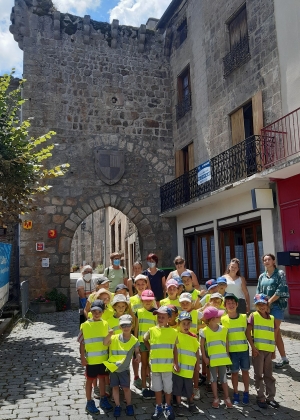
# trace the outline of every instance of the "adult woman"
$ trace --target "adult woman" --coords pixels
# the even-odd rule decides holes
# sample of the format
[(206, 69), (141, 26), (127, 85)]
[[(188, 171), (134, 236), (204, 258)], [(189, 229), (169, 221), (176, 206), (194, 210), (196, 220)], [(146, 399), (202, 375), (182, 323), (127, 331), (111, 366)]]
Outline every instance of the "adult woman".
[(110, 266), (105, 268), (104, 272), (104, 276), (108, 278), (111, 281), (110, 286), (110, 291), (113, 292), (118, 284), (124, 283), (126, 286), (127, 284), (128, 277), (126, 268), (120, 265), (121, 261), (121, 255), (117, 252), (115, 252), (110, 255), (111, 264)]
[(289, 296), (288, 286), (287, 286), (285, 274), (282, 270), (277, 270), (275, 262), (275, 256), (272, 254), (266, 254), (261, 258), (266, 269), (266, 271), (259, 276), (256, 293), (263, 293), (269, 297), (268, 302), (270, 310), (270, 314), (274, 316), (275, 322), (275, 335), (276, 345), (280, 354), (281, 358), (275, 365), (276, 368), (282, 368), (285, 364), (289, 364), (289, 361), (286, 356), (284, 345), (281, 334), (280, 327), (281, 322), (284, 320), (284, 312), (287, 306), (287, 300)]
[(164, 271), (157, 268), (158, 262), (158, 258), (156, 254), (150, 253), (147, 257), (147, 264), (149, 268), (143, 272), (143, 275), (147, 276), (149, 280), (151, 290), (152, 290), (155, 296), (156, 301), (159, 307), (159, 301), (163, 299), (166, 295), (165, 284), (166, 280)]
[(85, 322), (86, 319), (84, 313), (84, 309), (86, 305), (87, 299), (91, 293), (95, 292), (95, 282), (92, 278), (93, 268), (89, 265), (85, 265), (82, 269), (82, 277), (77, 280), (76, 285), (76, 289), (79, 299), (79, 308), (80, 320), (80, 324), (84, 322)]
[(134, 278), (143, 272), (142, 265), (143, 264), (139, 261), (135, 261), (137, 262), (134, 262), (132, 267), (133, 271), (133, 275), (127, 280), (127, 284), (129, 291), (129, 295), (132, 296), (136, 294), (137, 294), (137, 292), (134, 286)]
[(238, 304), (238, 312), (244, 314), (250, 311), (250, 300), (249, 293), (247, 287), (245, 277), (241, 276), (240, 269), (240, 262), (238, 258), (233, 258), (230, 262), (223, 276), (227, 279), (227, 284), (226, 293), (232, 293), (239, 299)]
[(185, 265), (185, 260), (181, 256), (177, 256), (174, 260), (174, 263), (177, 269), (171, 272), (170, 272), (167, 278), (167, 280), (168, 280), (174, 277), (178, 276), (180, 277), (183, 272), (186, 271), (190, 272), (192, 279), (194, 288), (199, 290), (200, 288), (200, 286), (197, 277), (193, 271), (186, 268)]

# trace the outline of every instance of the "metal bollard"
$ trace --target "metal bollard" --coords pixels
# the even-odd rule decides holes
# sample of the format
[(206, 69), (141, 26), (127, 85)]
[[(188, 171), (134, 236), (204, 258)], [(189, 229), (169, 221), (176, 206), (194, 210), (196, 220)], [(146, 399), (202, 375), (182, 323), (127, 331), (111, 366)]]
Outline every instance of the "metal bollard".
[(29, 286), (28, 281), (23, 281), (20, 286), (21, 304), (21, 314), (22, 314), (21, 318), (17, 321), (15, 325), (16, 325), (20, 322), (25, 322), (33, 324), (33, 321), (26, 317), (27, 313), (31, 312), (35, 315), (37, 314), (29, 308)]

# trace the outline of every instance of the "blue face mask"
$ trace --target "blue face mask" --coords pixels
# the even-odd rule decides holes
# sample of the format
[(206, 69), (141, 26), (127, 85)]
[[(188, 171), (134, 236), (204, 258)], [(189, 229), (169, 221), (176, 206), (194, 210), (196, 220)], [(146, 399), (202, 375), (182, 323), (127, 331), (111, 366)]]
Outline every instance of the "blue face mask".
[(118, 266), (120, 265), (120, 259), (114, 259), (113, 261), (113, 265)]
[(155, 262), (147, 262), (149, 268), (153, 268), (157, 265), (156, 264)]

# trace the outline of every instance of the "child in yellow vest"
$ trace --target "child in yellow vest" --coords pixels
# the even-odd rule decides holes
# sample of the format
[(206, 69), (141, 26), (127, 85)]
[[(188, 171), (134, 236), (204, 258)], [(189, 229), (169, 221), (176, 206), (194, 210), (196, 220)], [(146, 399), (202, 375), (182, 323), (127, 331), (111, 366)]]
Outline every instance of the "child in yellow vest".
[(233, 406), (229, 397), (229, 393), (228, 388), (226, 372), (226, 365), (231, 365), (231, 361), (228, 352), (228, 341), (227, 337), (228, 331), (225, 327), (219, 325), (221, 317), (225, 312), (209, 305), (203, 312), (203, 318), (206, 322), (207, 325), (204, 329), (200, 330), (201, 346), (201, 351), (204, 362), (209, 367), (211, 379), (211, 385), (214, 398), (212, 406), (214, 408), (219, 408), (220, 402), (218, 395), (217, 382), (219, 374), (219, 379), (222, 384), (224, 395), (224, 401), (227, 408), (232, 408)]
[(244, 389), (242, 403), (246, 405), (249, 403), (249, 376), (250, 364), (248, 343), (246, 335), (247, 327), (247, 319), (246, 314), (239, 314), (237, 310), (238, 306), (238, 299), (233, 293), (227, 293), (224, 298), (227, 314), (222, 316), (221, 321), (223, 326), (227, 328), (228, 330), (229, 355), (232, 362), (231, 369), (231, 377), (233, 389), (233, 404), (237, 406), (240, 402), (240, 397), (238, 391), (238, 375), (240, 368), (242, 373), (242, 380), (244, 385)]
[[(252, 349), (252, 360), (253, 364), (255, 385), (257, 392), (257, 405), (261, 408), (267, 408), (269, 404), (273, 408), (278, 408), (279, 404), (275, 400), (276, 389), (275, 386), (275, 380), (272, 374), (273, 367), (272, 364), (272, 360), (275, 356), (275, 324), (274, 317), (269, 314), (268, 297), (264, 294), (258, 294), (253, 297), (256, 311), (249, 316), (247, 330), (247, 338)], [(265, 396), (264, 387), (266, 390), (267, 399)]]
[(104, 363), (110, 372), (110, 382), (112, 389), (113, 397), (116, 405), (114, 410), (113, 417), (121, 417), (120, 393), (119, 390), (121, 386), (123, 390), (126, 403), (125, 414), (128, 416), (134, 416), (134, 409), (131, 403), (130, 376), (129, 368), (133, 353), (135, 353), (137, 361), (140, 361), (139, 343), (137, 338), (131, 334), (132, 324), (133, 319), (130, 314), (120, 315), (118, 319), (121, 333), (115, 334), (113, 330), (110, 330), (108, 335), (104, 340), (104, 345), (109, 346), (109, 358)]
[(108, 324), (110, 329), (113, 330), (114, 334), (119, 334), (123, 331), (122, 330), (119, 323), (119, 318), (127, 312), (129, 304), (127, 299), (126, 298), (123, 294), (115, 294), (115, 295), (111, 303), (111, 305), (114, 311), (114, 313), (111, 317), (107, 319)]
[(134, 334), (138, 339), (140, 343), (141, 361), (141, 368), (142, 390), (142, 394), (143, 398), (148, 399), (154, 398), (155, 396), (154, 392), (146, 386), (147, 373), (149, 372), (149, 352), (148, 348), (144, 345), (144, 334), (152, 327), (156, 325), (156, 315), (154, 315), (155, 307), (156, 303), (154, 293), (150, 290), (144, 290), (141, 295), (143, 307), (137, 310), (136, 315), (135, 326), (135, 330)]
[(179, 311), (178, 310), (176, 306), (174, 305), (168, 304), (170, 305), (166, 305), (167, 307), (171, 309), (171, 318), (169, 318), (169, 323), (168, 321), (169, 326), (177, 330), (178, 332), (178, 324), (177, 319)]
[[(150, 361), (152, 380), (152, 389), (155, 393), (156, 404), (155, 413), (150, 417), (154, 420), (159, 419), (164, 413), (167, 420), (174, 420), (175, 418), (174, 412), (171, 405), (172, 383), (172, 375), (173, 365), (177, 371), (178, 369), (178, 358), (176, 345), (177, 341), (177, 331), (173, 328), (169, 327), (168, 322), (171, 315), (171, 310), (166, 306), (162, 306), (153, 312), (157, 317), (157, 325), (149, 329), (144, 335), (144, 342), (146, 346), (150, 351)], [(162, 390), (164, 393), (166, 404), (164, 408), (162, 406)]]
[(176, 280), (172, 279), (171, 279), (166, 282), (166, 286), (168, 297), (161, 300), (160, 302), (160, 306), (165, 306), (172, 305), (176, 306), (178, 310), (181, 310), (180, 304), (178, 298), (178, 284)]
[(86, 399), (87, 397), (86, 411), (90, 414), (98, 414), (101, 412), (96, 408), (94, 400), (91, 397), (93, 381), (99, 377), (100, 399), (100, 407), (108, 412), (113, 408), (109, 402), (105, 393), (105, 377), (108, 377), (104, 363), (108, 358), (108, 347), (104, 345), (104, 339), (107, 335), (109, 330), (108, 323), (104, 320), (101, 319), (105, 308), (105, 303), (101, 300), (95, 300), (91, 306), (92, 319), (89, 319), (81, 325), (78, 340), (80, 344), (80, 352), (81, 364), (86, 367)]
[(192, 276), (190, 272), (189, 271), (185, 271), (181, 274), (181, 278), (184, 285), (184, 288), (185, 292), (189, 293), (192, 295), (193, 305), (193, 309), (197, 309), (201, 307), (200, 301), (201, 293), (200, 291), (194, 288), (193, 283)]
[(177, 416), (182, 416), (185, 414), (183, 405), (181, 403), (181, 398), (186, 397), (189, 405), (188, 409), (193, 414), (200, 414), (193, 400), (193, 378), (194, 370), (199, 370), (200, 366), (199, 347), (199, 342), (197, 338), (197, 335), (190, 332), (190, 328), (192, 320), (191, 314), (183, 310), (178, 318), (178, 327), (179, 327), (177, 347), (178, 355), (178, 370), (173, 369), (173, 394), (176, 398), (177, 407), (175, 411)]

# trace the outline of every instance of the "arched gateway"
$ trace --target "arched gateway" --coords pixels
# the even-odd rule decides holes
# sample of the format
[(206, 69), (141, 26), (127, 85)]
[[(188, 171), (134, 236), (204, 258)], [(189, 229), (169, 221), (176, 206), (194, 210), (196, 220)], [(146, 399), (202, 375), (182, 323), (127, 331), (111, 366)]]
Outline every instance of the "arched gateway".
[[(55, 286), (65, 293), (69, 293), (70, 250), (72, 238), (77, 227), (90, 213), (106, 206), (112, 206), (123, 212), (138, 228), (143, 258), (150, 251), (156, 251), (162, 265), (169, 264), (176, 253), (176, 229), (174, 220), (160, 217), (159, 187), (174, 177), (172, 130), (171, 92), (168, 61), (163, 52), (163, 44), (160, 34), (141, 25), (140, 29), (118, 25), (118, 20), (110, 24), (92, 21), (88, 15), (82, 18), (54, 11), (51, 0), (43, 1), (15, 0), (10, 29), (24, 54), (24, 78), (28, 80), (24, 88), (24, 97), (28, 99), (23, 110), (24, 119), (33, 116), (32, 134), (36, 136), (50, 130), (56, 131), (57, 135), (53, 140), (59, 144), (51, 161), (51, 165), (68, 162), (71, 170), (64, 177), (53, 179), (53, 187), (47, 195), (39, 198), (40, 210), (29, 218), (34, 222), (31, 230), (21, 230), (21, 258), (20, 271), (21, 281), (29, 278), (31, 297)], [(45, 251), (36, 251), (36, 242), (44, 243)], [(48, 237), (48, 229), (56, 229), (57, 237)], [(42, 267), (42, 258), (49, 258), (49, 268)]]

